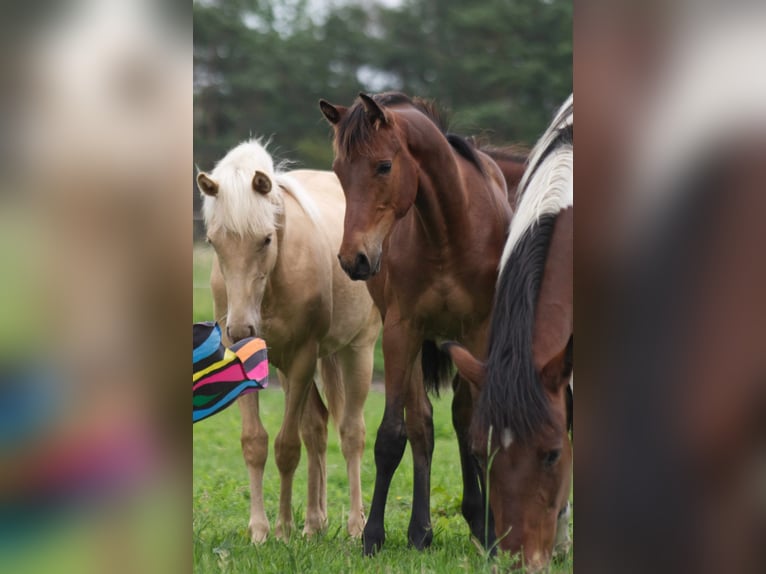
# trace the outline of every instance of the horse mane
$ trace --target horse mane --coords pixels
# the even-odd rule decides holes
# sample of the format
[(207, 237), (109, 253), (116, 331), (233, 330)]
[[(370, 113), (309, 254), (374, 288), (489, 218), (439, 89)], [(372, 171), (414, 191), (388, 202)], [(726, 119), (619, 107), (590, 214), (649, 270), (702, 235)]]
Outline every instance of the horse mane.
[(496, 291), (490, 328), (489, 351), (486, 366), (486, 379), (474, 414), (473, 432), (481, 436), (491, 426), (495, 434), (508, 430), (513, 438), (523, 443), (539, 429), (551, 423), (547, 401), (534, 365), (532, 350), (536, 304), (544, 272), (548, 249), (555, 222), (555, 216), (545, 215), (532, 232), (526, 233), (502, 270)]
[(530, 155), (530, 161), (520, 186), (522, 195), (516, 214), (512, 220), (502, 259), (491, 322), (485, 383), (474, 414), (472, 429), (474, 436), (483, 436), (490, 426), (497, 433), (509, 431), (514, 439), (524, 442), (541, 428), (552, 425), (548, 404), (533, 362), (532, 347), (536, 307), (550, 243), (558, 213), (572, 203), (572, 137), (573, 113), (571, 97), (560, 110)]
[(573, 99), (571, 95), (556, 114), (554, 118), (529, 155), (527, 168), (518, 186), (516, 211), (510, 225), (508, 236), (498, 268), (502, 271), (516, 245), (526, 231), (540, 221), (541, 217), (546, 214), (556, 214), (563, 209), (573, 204)]
[[(417, 109), (434, 123), (457, 153), (472, 164), (484, 175), (485, 171), (472, 143), (463, 137), (449, 132), (447, 114), (434, 101), (418, 97), (413, 98), (401, 92), (385, 92), (371, 96), (375, 101), (383, 107), (408, 105)], [(367, 119), (364, 106), (358, 97), (337, 126), (337, 134), (335, 142), (335, 154), (349, 155), (354, 150), (366, 155), (370, 153), (369, 146), (376, 129)]]
[[(317, 222), (319, 218), (319, 211), (312, 198), (299, 182), (282, 170), (289, 164), (284, 161), (275, 165), (272, 157), (266, 149), (267, 144), (258, 139), (252, 139), (241, 143), (232, 149), (217, 163), (210, 176), (219, 186), (219, 193), (214, 198), (204, 194), (202, 211), (205, 224), (208, 229), (221, 228), (241, 236), (260, 233), (275, 228), (280, 215), (284, 212), (284, 192), (293, 197), (312, 221)], [(252, 180), (256, 170), (265, 173), (272, 181), (272, 191), (265, 195), (255, 192), (252, 188)]]
[(514, 144), (506, 146), (494, 146), (484, 142), (477, 138), (473, 138), (473, 144), (483, 152), (490, 156), (494, 160), (505, 160), (513, 163), (524, 164), (528, 162), (531, 152), (526, 146), (519, 144)]

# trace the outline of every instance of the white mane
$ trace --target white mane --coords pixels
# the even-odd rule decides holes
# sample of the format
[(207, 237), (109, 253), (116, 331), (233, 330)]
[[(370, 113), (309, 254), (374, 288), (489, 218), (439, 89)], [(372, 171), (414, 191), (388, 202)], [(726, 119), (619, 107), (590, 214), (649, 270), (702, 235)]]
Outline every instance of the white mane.
[(520, 201), (510, 224), (509, 232), (500, 263), (500, 270), (503, 269), (517, 243), (528, 229), (539, 221), (542, 216), (548, 214), (555, 214), (573, 204), (573, 146), (570, 142), (557, 146), (553, 151), (547, 152), (562, 130), (573, 125), (573, 98), (571, 94), (558, 111), (545, 133), (538, 141), (530, 155), (527, 168), (519, 184)]
[[(240, 144), (228, 152), (216, 165), (209, 177), (218, 184), (218, 194), (214, 197), (203, 194), (203, 205), (202, 210), (205, 224), (208, 229), (223, 229), (239, 235), (253, 234), (258, 235), (275, 228), (278, 215), (284, 212), (284, 191), (293, 197), (312, 221), (318, 222), (319, 218), (318, 208), (308, 193), (299, 182), (282, 171), (282, 164), (275, 166), (272, 157), (258, 139), (251, 139)], [(271, 191), (266, 195), (253, 191), (252, 181), (256, 171), (260, 171), (266, 174), (272, 182)]]

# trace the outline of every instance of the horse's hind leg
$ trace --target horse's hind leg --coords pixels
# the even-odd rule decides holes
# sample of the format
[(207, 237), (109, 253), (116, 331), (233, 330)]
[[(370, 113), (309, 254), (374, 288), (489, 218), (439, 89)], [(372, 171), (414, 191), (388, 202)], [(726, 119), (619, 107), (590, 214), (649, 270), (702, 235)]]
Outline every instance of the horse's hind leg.
[(285, 393), (285, 413), (280, 430), (275, 441), (275, 457), (280, 476), (280, 491), (279, 514), (275, 534), (279, 539), (288, 539), (294, 525), (292, 514), (292, 489), (294, 474), (300, 459), (301, 442), (299, 429), (310, 386), (314, 386), (313, 377), (316, 367), (317, 345), (309, 342), (299, 349), (290, 364), (289, 373), (284, 377), (280, 377)]
[(238, 400), (242, 421), (241, 445), (249, 476), (251, 505), (248, 529), (253, 543), (260, 543), (264, 542), (268, 534), (270, 526), (264, 510), (263, 491), (263, 475), (268, 453), (268, 435), (260, 420), (259, 411), (259, 393), (251, 393), (243, 396)]
[(348, 532), (352, 537), (361, 538), (365, 524), (361, 485), (361, 464), (365, 443), (366, 430), (363, 409), (370, 387), (372, 375), (375, 337), (373, 333), (372, 340), (361, 346), (348, 347), (339, 353), (342, 371), (345, 401), (339, 427), (342, 452), (346, 460), (350, 499), (349, 515), (347, 524)]
[(301, 421), (301, 435), (306, 448), (308, 463), (308, 486), (306, 516), (303, 535), (311, 535), (324, 529), (327, 523), (326, 502), (326, 461), (328, 412), (318, 391), (316, 384), (311, 384), (308, 390), (308, 397)]
[[(490, 548), (495, 539), (494, 522), (491, 511), (487, 517), (487, 502), (483, 487), (484, 481), (479, 467), (471, 453), (469, 438), (469, 432), (473, 410), (472, 399), (469, 387), (469, 383), (456, 373), (453, 383), (452, 421), (457, 435), (462, 472), (463, 486), (463, 498), (461, 506), (462, 513), (470, 528), (472, 535), (486, 548)], [(485, 530), (485, 522), (488, 518), (488, 526)]]

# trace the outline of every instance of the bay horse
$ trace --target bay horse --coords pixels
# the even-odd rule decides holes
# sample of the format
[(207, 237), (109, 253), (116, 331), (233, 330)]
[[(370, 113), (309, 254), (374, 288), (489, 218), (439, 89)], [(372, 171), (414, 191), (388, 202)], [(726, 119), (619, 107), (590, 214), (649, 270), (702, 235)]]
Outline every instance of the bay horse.
[[(371, 555), (381, 548), (385, 540), (384, 513), (390, 483), (409, 439), (414, 463), (413, 507), (408, 530), (408, 541), (419, 550), (431, 545), (433, 535), (430, 518), (430, 470), (434, 445), (432, 409), (427, 390), (437, 390), (450, 371), (450, 357), (437, 348), (435, 339), (457, 339), (479, 357), (485, 354), (497, 270), (511, 214), (504, 178), (494, 161), (459, 136), (444, 133), (434, 104), (394, 92), (371, 96), (362, 93), (351, 108), (320, 101), (320, 109), (334, 129), (334, 170), (340, 179), (347, 202), (343, 239), (338, 254), (339, 262), (350, 278), (365, 281), (383, 317), (383, 352), (385, 360), (385, 409), (375, 442), (376, 480), (369, 518), (363, 534), (364, 554)], [(462, 512), (477, 539), (484, 540), (484, 503), (478, 467), (471, 458), (468, 443), (472, 404), (467, 382), (455, 378), (452, 414), (458, 440), (463, 475)]]
[(520, 146), (515, 145), (499, 147), (488, 145), (482, 145), (478, 138), (474, 137), (470, 138), (470, 141), (483, 152), (491, 157), (495, 162), (502, 172), (506, 182), (508, 201), (513, 211), (517, 208), (519, 193), (519, 185), (526, 170), (529, 155), (529, 151)]
[[(338, 179), (330, 172), (299, 170), (285, 173), (276, 166), (261, 142), (252, 139), (230, 150), (210, 174), (200, 172), (196, 180), (204, 198), (203, 211), (208, 240), (216, 251), (210, 279), (216, 316), (228, 345), (251, 335), (266, 339), (270, 361), (278, 370), (285, 398), (285, 414), (274, 447), (281, 482), (276, 537), (287, 538), (293, 527), (291, 503), (293, 477), (300, 458), (301, 436), (308, 455), (308, 496), (304, 534), (311, 535), (326, 526), (326, 452), (328, 412), (337, 423), (350, 486), (350, 507), (347, 526), (350, 535), (360, 537), (364, 523), (359, 469), (365, 441), (363, 407), (371, 383), (374, 345), (380, 330), (381, 318), (364, 286), (348, 280), (334, 258), (340, 244), (345, 202)], [(253, 543), (265, 541), (270, 527), (264, 510), (262, 483), (268, 448), (268, 435), (259, 417), (259, 393), (251, 393), (238, 399), (242, 417), (242, 448), (250, 479), (251, 506), (249, 528)], [(318, 358), (327, 404), (326, 408), (317, 388), (316, 371)]]
[(534, 570), (545, 567), (555, 547), (568, 548), (569, 495), (571, 484), (572, 450), (568, 432), (572, 423), (572, 397), (569, 385), (572, 376), (573, 348), (573, 98), (569, 97), (532, 151), (529, 164), (520, 184), (520, 197), (502, 257), (492, 319), (488, 358), (485, 364), (459, 344), (444, 344), (461, 374), (472, 383), (478, 398), (471, 428), (471, 449), (488, 478), (490, 504), (500, 548), (513, 553), (522, 550), (527, 568)]

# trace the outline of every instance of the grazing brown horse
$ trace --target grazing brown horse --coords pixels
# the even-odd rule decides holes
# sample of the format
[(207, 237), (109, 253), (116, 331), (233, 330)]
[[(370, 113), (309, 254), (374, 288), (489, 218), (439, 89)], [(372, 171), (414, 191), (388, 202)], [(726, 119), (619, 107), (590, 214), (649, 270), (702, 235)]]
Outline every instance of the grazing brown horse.
[[(433, 536), (430, 519), (430, 466), (434, 446), (432, 408), (426, 390), (436, 389), (445, 371), (449, 371), (449, 356), (439, 351), (433, 340), (454, 337), (479, 357), (484, 357), (499, 261), (511, 215), (504, 178), (494, 161), (458, 136), (443, 133), (433, 105), (396, 92), (371, 96), (363, 95), (349, 108), (320, 101), (320, 109), (334, 128), (335, 168), (347, 199), (344, 234), (338, 257), (344, 270), (352, 279), (365, 280), (384, 319), (383, 346), (386, 367), (385, 376), (386, 406), (375, 444), (376, 480), (369, 518), (363, 534), (365, 554), (375, 553), (384, 543), (384, 511), (390, 483), (409, 439), (413, 453), (414, 473), (412, 513), (408, 531), (409, 542), (419, 549), (429, 546)], [(484, 507), (477, 466), (469, 454), (468, 437), (472, 407), (468, 384), (456, 378), (452, 420), (458, 436), (464, 482), (463, 513), (477, 538), (484, 540)]]
[(534, 149), (520, 188), (520, 197), (502, 259), (491, 328), (488, 359), (485, 365), (460, 345), (445, 344), (461, 374), (472, 383), (479, 396), (471, 430), (471, 447), (488, 478), (490, 504), (500, 548), (514, 553), (522, 549), (527, 569), (540, 569), (549, 561), (555, 546), (564, 549), (569, 545), (568, 529), (572, 452), (568, 434), (572, 421), (572, 398), (568, 385), (573, 371), (573, 104), (570, 96)]

